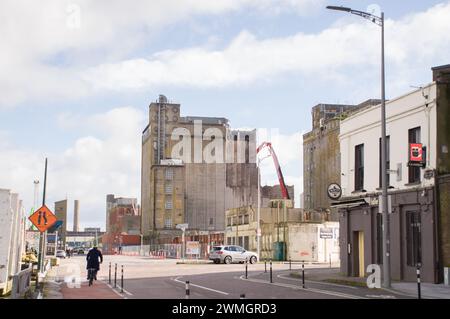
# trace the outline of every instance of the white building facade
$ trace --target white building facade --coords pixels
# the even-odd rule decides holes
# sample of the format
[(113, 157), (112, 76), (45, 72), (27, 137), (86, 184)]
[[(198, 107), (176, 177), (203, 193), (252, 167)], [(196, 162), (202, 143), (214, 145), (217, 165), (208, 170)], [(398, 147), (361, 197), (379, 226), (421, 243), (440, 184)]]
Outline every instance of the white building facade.
[[(389, 241), (391, 276), (392, 280), (409, 281), (416, 281), (416, 269), (420, 266), (423, 282), (439, 283), (443, 281), (444, 267), (450, 267), (450, 153), (450, 65), (433, 68), (433, 82), (425, 86), (386, 102), (387, 169), (389, 220), (390, 236)], [(383, 264), (383, 217), (379, 208), (381, 189), (381, 105), (373, 105), (359, 110), (341, 121), (339, 140), (340, 145), (342, 197), (331, 205), (339, 210), (340, 236), (341, 272), (351, 276), (365, 277), (368, 264)], [(420, 160), (413, 157), (412, 147), (416, 147), (418, 154), (423, 153)]]
[[(386, 135), (388, 139), (388, 155), (389, 169), (396, 172), (389, 173), (389, 187), (396, 190), (430, 186), (434, 185), (434, 180), (423, 178), (427, 169), (435, 170), (436, 158), (436, 87), (434, 83), (390, 101), (386, 102)], [(367, 192), (373, 192), (381, 189), (380, 176), (381, 110), (379, 104), (360, 111), (341, 122), (340, 144), (341, 156), (341, 185), (343, 192), (343, 196), (350, 196)], [(412, 142), (422, 143), (426, 150), (426, 168), (419, 170), (420, 178), (411, 178), (408, 166), (409, 145)], [(357, 158), (355, 151), (359, 145), (363, 150), (363, 159), (361, 163), (364, 168), (363, 184), (358, 186), (358, 170), (355, 166)], [(412, 133), (418, 137), (411, 141)]]

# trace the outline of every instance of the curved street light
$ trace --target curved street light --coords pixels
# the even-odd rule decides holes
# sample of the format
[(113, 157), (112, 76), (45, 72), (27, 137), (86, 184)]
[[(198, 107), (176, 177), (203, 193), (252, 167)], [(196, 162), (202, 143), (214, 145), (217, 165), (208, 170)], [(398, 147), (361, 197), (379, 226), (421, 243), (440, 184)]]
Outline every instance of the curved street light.
[(386, 288), (390, 288), (391, 284), (390, 267), (390, 231), (387, 194), (387, 158), (386, 135), (386, 122), (385, 99), (385, 73), (384, 50), (384, 13), (383, 11), (379, 17), (370, 13), (352, 9), (347, 7), (337, 6), (327, 6), (326, 8), (331, 10), (347, 12), (356, 15), (360, 16), (380, 26), (381, 28), (381, 132), (381, 171), (385, 173), (382, 175), (382, 199), (381, 204), (382, 208), (383, 244), (383, 286)]

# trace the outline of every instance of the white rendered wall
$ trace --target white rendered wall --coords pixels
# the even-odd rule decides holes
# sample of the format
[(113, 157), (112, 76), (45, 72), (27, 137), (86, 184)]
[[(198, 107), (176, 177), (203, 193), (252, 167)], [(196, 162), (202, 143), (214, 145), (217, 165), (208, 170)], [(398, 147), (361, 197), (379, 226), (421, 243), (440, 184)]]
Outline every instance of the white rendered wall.
[[(411, 188), (415, 186), (407, 186), (408, 182), (408, 130), (420, 126), (421, 130), (420, 142), (427, 147), (427, 168), (435, 168), (436, 164), (436, 85), (433, 83), (421, 89), (416, 90), (386, 103), (386, 115), (387, 123), (386, 128), (387, 136), (390, 136), (390, 170), (397, 170), (397, 164), (401, 164), (402, 171), (401, 180), (397, 181), (397, 174), (390, 174), (390, 185), (397, 189)], [(379, 186), (379, 139), (381, 135), (381, 128), (380, 124), (381, 114), (380, 106), (378, 105), (362, 111), (342, 121), (340, 127), (341, 173), (341, 185), (343, 189), (343, 196), (350, 196), (354, 190), (354, 174), (355, 146), (364, 143), (364, 189), (368, 192), (375, 192)], [(433, 179), (427, 180), (423, 178), (423, 168), (421, 174), (422, 186), (433, 185)], [(424, 95), (428, 96), (427, 100)]]

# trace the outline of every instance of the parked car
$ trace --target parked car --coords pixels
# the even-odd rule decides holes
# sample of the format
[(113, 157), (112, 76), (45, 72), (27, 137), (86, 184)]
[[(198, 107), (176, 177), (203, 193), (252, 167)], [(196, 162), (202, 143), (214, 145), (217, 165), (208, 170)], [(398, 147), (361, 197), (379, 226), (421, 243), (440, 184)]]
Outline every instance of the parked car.
[(65, 251), (63, 250), (57, 250), (56, 255), (56, 257), (62, 258), (66, 258), (67, 256)]
[(247, 261), (254, 265), (258, 260), (257, 254), (253, 252), (247, 251), (242, 247), (238, 246), (230, 245), (222, 245), (220, 246), (214, 246), (211, 251), (209, 255), (209, 260), (213, 260), (215, 264), (222, 263), (229, 264), (235, 262), (243, 262)]
[(82, 255), (84, 255), (84, 250), (83, 249), (79, 249), (77, 252), (77, 254)]

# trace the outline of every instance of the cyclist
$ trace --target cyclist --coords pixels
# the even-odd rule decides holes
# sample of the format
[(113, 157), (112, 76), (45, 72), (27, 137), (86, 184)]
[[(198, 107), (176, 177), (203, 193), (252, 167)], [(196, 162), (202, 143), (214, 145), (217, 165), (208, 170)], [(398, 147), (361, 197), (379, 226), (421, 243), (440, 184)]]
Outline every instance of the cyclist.
[(97, 280), (97, 276), (96, 275), (97, 273), (100, 269), (100, 265), (103, 261), (103, 257), (101, 251), (95, 246), (91, 249), (90, 249), (88, 253), (86, 258), (87, 262), (88, 278), (87, 278), (89, 281), (89, 269), (94, 269), (94, 279)]

